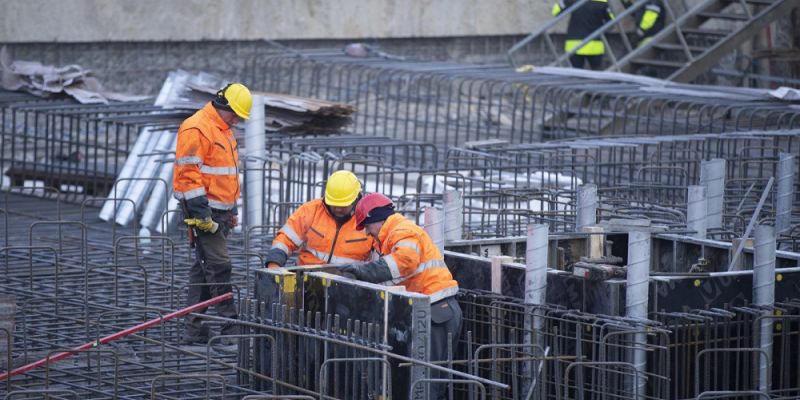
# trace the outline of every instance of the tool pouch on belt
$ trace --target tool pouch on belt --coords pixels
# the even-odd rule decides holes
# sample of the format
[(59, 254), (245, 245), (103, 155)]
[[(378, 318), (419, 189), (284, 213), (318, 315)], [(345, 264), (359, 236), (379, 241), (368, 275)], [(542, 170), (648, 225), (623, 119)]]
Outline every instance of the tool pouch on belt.
[(446, 322), (450, 320), (454, 317), (454, 312), (452, 308), (449, 303), (449, 299), (444, 299), (432, 305), (431, 306), (431, 323), (441, 324)]

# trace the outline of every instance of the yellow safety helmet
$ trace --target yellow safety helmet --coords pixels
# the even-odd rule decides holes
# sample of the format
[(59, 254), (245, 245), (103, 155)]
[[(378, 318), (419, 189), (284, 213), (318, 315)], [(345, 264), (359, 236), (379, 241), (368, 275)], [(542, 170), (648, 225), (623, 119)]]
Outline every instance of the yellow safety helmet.
[(326, 183), (324, 199), (327, 205), (337, 207), (346, 207), (352, 205), (356, 200), (361, 191), (361, 184), (357, 177), (351, 171), (340, 170), (331, 174)]
[(223, 106), (228, 106), (236, 115), (245, 120), (249, 119), (249, 116), (252, 105), (252, 95), (247, 87), (240, 83), (232, 83), (217, 92), (218, 99), (222, 100)]

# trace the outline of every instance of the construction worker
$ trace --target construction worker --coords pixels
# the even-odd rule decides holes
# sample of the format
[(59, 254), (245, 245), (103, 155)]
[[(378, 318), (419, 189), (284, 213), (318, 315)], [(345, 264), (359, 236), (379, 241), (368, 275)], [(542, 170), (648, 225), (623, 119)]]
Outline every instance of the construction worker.
[[(217, 92), (215, 98), (181, 124), (178, 132), (173, 180), (174, 196), (181, 201), (184, 210), (186, 224), (193, 229), (196, 260), (189, 273), (188, 305), (193, 305), (216, 296), (231, 292), (231, 263), (226, 244), (227, 234), (238, 224), (236, 203), (240, 196), (237, 144), (231, 127), (249, 118), (252, 101), (250, 90), (240, 83), (232, 83)], [(201, 324), (201, 318), (191, 315), (187, 319), (182, 340), (185, 344), (206, 343), (210, 335), (208, 327)], [(219, 315), (230, 318), (238, 318), (233, 299), (219, 303), (215, 306)], [(235, 325), (224, 325), (221, 331), (223, 335), (237, 333)]]
[[(430, 295), (431, 307), (430, 357), (431, 361), (442, 361), (447, 359), (449, 349), (455, 352), (462, 325), (462, 313), (459, 305), (455, 298), (459, 288), (446, 265), (442, 254), (425, 231), (413, 222), (395, 212), (393, 202), (387, 197), (378, 193), (364, 195), (356, 207), (355, 217), (358, 229), (363, 229), (374, 238), (381, 255), (379, 259), (366, 263), (349, 265), (341, 267), (342, 272), (353, 276), (359, 280), (390, 285), (402, 285), (409, 291)], [(446, 385), (433, 385), (433, 398), (442, 398), (446, 389)], [(433, 373), (433, 377), (442, 378), (441, 374)], [(451, 340), (448, 344), (448, 335)]]
[(326, 183), (324, 197), (315, 199), (300, 206), (288, 219), (285, 224), (279, 231), (272, 243), (272, 247), (265, 257), (265, 266), (269, 268), (284, 266), (289, 256), (298, 251), (298, 265), (343, 264), (364, 261), (369, 258), (373, 247), (373, 240), (362, 231), (357, 230), (353, 215), (356, 204), (361, 196), (361, 183), (352, 172), (341, 170), (331, 174)]
[[(571, 13), (568, 24), (564, 49), (567, 53), (573, 50), (585, 39), (607, 22), (614, 18), (614, 14), (608, 6), (608, 0), (590, 0)], [(605, 47), (603, 41), (598, 38), (590, 41), (570, 56), (570, 63), (575, 68), (583, 68), (587, 61), (593, 70), (601, 70)], [(580, 0), (562, 0), (552, 6), (552, 15), (557, 16)]]

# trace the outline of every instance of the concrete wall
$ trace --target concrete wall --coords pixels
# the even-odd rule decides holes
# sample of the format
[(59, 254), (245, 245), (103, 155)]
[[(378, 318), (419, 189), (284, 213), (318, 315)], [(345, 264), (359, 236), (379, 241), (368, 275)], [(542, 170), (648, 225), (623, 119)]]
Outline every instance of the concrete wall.
[(293, 39), (397, 38), (512, 35), (530, 32), (549, 18), (550, 0), (544, 0), (41, 0), (2, 0), (0, 4), (0, 43), (41, 42), (166, 41)]
[[(15, 43), (5, 44), (13, 60), (36, 61), (49, 65), (59, 65), (77, 64), (89, 69), (99, 78), (108, 89), (141, 94), (156, 94), (170, 71), (178, 68), (194, 72), (208, 72), (230, 80), (250, 81), (254, 60), (283, 51), (263, 40), (253, 41), (171, 41), (56, 43)], [(430, 38), (365, 40), (369, 44), (389, 53), (417, 60), (466, 62), (471, 63), (506, 63), (505, 51), (520, 39), (520, 35), (501, 36), (473, 36)], [(279, 44), (296, 50), (313, 49), (340, 49), (354, 40), (342, 39), (323, 40), (281, 40)]]

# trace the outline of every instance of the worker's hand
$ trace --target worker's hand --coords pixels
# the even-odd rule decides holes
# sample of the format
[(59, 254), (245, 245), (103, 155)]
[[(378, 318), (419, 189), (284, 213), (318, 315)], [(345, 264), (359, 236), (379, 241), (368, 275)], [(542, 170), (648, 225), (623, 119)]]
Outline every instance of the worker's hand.
[(381, 258), (372, 262), (360, 264), (349, 264), (338, 267), (343, 274), (353, 275), (358, 280), (374, 283), (380, 283), (389, 281), (393, 278), (385, 259)]
[(338, 271), (340, 274), (342, 276), (350, 279), (357, 280), (359, 279), (358, 273), (360, 273), (360, 267), (356, 264), (350, 264), (346, 265), (340, 266)]
[(192, 226), (198, 229), (198, 230), (210, 233), (216, 233), (219, 227), (218, 223), (212, 220), (211, 217), (206, 217), (205, 219), (193, 218), (185, 219), (184, 221), (188, 226)]
[(275, 262), (268, 262), (266, 266), (268, 268), (278, 268), (282, 266), (279, 263)]
[(231, 229), (232, 229), (238, 225), (238, 215), (234, 214), (231, 214), (229, 222), (230, 224)]

